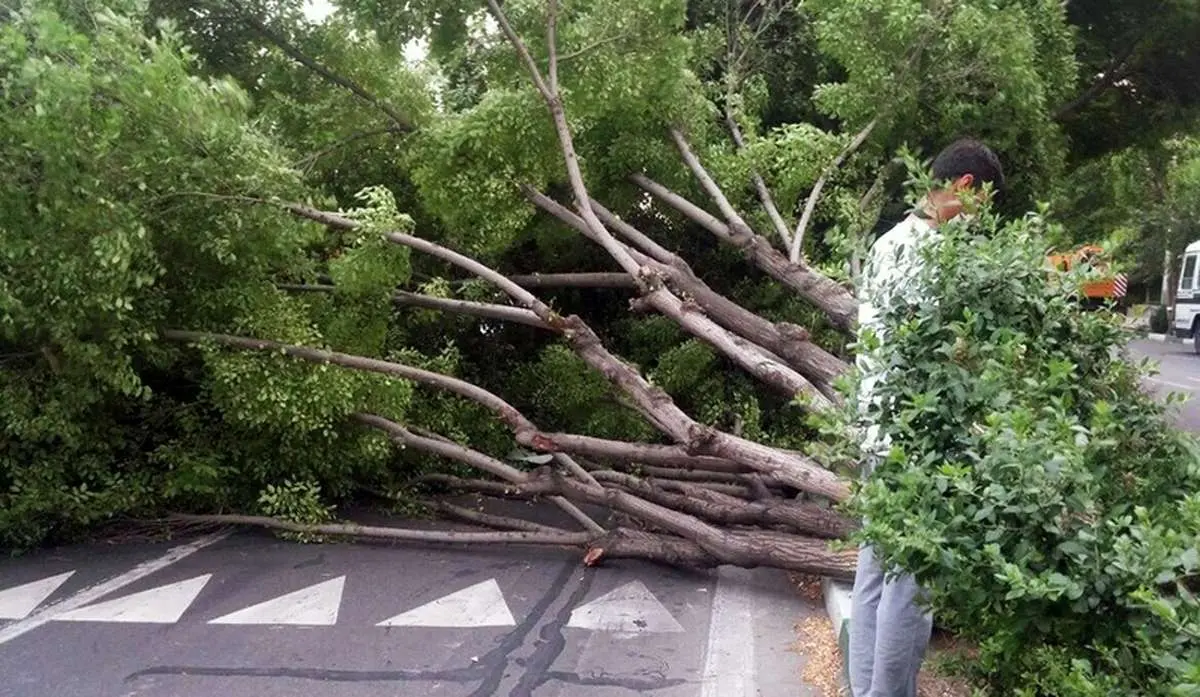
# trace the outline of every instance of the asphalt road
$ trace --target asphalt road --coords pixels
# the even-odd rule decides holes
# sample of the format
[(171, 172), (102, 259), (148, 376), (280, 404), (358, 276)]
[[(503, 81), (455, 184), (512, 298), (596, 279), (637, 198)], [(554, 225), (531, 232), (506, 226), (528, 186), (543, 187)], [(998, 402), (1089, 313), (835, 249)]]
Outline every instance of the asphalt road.
[(1173, 342), (1139, 341), (1129, 345), (1131, 356), (1149, 358), (1158, 365), (1158, 374), (1147, 379), (1147, 388), (1158, 394), (1178, 393), (1188, 398), (1186, 402), (1175, 407), (1174, 419), (1179, 426), (1195, 433), (1200, 433), (1200, 359), (1200, 355), (1196, 355), (1190, 343), (1184, 344)]
[(793, 651), (795, 622), (822, 609), (801, 599), (782, 572), (727, 569), (700, 575), (637, 562), (614, 562), (593, 570), (581, 567), (578, 554), (549, 550), (293, 544), (255, 533), (241, 533), (218, 539), (206, 537), (160, 544), (84, 545), (0, 562), (0, 695), (7, 697), (365, 697), (405, 695), (415, 697), (623, 697), (636, 694), (682, 697), (814, 696), (799, 682), (804, 658)]

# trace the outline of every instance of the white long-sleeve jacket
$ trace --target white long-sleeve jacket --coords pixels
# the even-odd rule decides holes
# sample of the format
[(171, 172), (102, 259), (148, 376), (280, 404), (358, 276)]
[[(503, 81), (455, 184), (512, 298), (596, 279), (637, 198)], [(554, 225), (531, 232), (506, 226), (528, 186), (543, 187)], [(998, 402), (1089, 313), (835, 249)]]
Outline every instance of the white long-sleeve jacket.
[[(871, 331), (879, 343), (887, 342), (887, 331), (880, 319), (881, 309), (901, 299), (910, 303), (937, 302), (920, 284), (920, 273), (923, 261), (918, 249), (937, 240), (937, 232), (918, 216), (910, 215), (883, 235), (873, 244), (862, 272), (859, 290), (858, 327), (860, 339), (865, 331)], [(878, 459), (886, 456), (891, 442), (866, 415), (866, 408), (879, 400), (874, 391), (887, 376), (888, 370), (873, 352), (860, 349), (856, 359), (860, 382), (857, 399), (863, 433), (862, 450), (864, 455), (863, 472), (868, 475)]]

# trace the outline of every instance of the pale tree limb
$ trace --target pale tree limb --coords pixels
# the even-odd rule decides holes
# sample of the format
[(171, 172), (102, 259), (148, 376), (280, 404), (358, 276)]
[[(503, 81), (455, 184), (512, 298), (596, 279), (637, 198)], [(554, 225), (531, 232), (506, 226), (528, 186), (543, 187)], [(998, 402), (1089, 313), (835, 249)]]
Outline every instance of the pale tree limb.
[[(792, 239), (788, 224), (780, 213), (769, 188), (764, 179), (757, 171), (751, 170), (751, 179), (759, 199), (770, 219), (785, 248), (790, 248)], [(741, 129), (728, 103), (725, 107), (725, 119), (733, 140), (739, 150), (745, 150), (746, 146)]]
[[(517, 485), (524, 483), (530, 478), (526, 473), (482, 453), (458, 444), (443, 437), (430, 437), (435, 434), (416, 435), (399, 424), (379, 416), (370, 414), (357, 414), (353, 417), (359, 422), (387, 433), (394, 441), (437, 455), (464, 463)], [(570, 502), (557, 495), (550, 499), (566, 513), (578, 522), (587, 530), (594, 533), (605, 531), (602, 527)], [(583, 480), (599, 486), (589, 473)]]
[(752, 231), (736, 230), (685, 198), (643, 174), (633, 174), (630, 179), (648, 193), (723, 240), (741, 249), (754, 264), (773, 278), (793, 289), (802, 297), (824, 312), (834, 325), (845, 332), (852, 332), (857, 316), (857, 304), (852, 294), (837, 282), (803, 265), (790, 262), (786, 256), (777, 250), (764, 238)]
[(879, 122), (878, 116), (857, 133), (850, 143), (844, 148), (821, 174), (811, 190), (793, 236), (788, 259), (793, 263), (800, 263), (803, 258), (803, 244), (807, 228), (821, 194), (829, 178), (843, 165), (845, 161), (865, 143)]
[(719, 186), (706, 169), (692, 150), (686, 139), (678, 129), (672, 128), (670, 134), (685, 163), (699, 181), (703, 189), (715, 203), (731, 229), (740, 234), (755, 234), (752, 229), (731, 204)]
[(597, 537), (593, 533), (508, 531), (504, 532), (471, 532), (416, 530), (390, 527), (362, 525), (354, 523), (302, 524), (270, 517), (229, 514), (194, 515), (190, 514), (172, 514), (171, 518), (183, 521), (235, 525), (247, 525), (298, 533), (384, 539), (414, 542), (463, 544), (523, 544), (573, 546), (586, 545)]
[(637, 284), (635, 278), (631, 274), (620, 272), (593, 272), (589, 273), (560, 273), (512, 275), (508, 278), (521, 286), (527, 288), (608, 288), (637, 289)]
[(398, 305), (410, 306), (439, 311), (470, 315), (478, 317), (522, 324), (540, 329), (551, 329), (548, 325), (528, 309), (497, 304), (438, 297), (403, 291), (396, 291), (393, 295), (393, 301)]
[(444, 514), (464, 521), (491, 528), (539, 533), (558, 534), (567, 533), (567, 531), (554, 527), (517, 518), (492, 514), (459, 506), (443, 501), (430, 502), (431, 507)]
[[(405, 291), (394, 291), (392, 297), (394, 304), (401, 306), (409, 306), (438, 311), (447, 312), (522, 324), (541, 329), (550, 329), (547, 325), (531, 311), (527, 309), (498, 304), (439, 297)], [(325, 284), (292, 284), (280, 283), (275, 286), (283, 290), (299, 292), (336, 292), (336, 286)]]

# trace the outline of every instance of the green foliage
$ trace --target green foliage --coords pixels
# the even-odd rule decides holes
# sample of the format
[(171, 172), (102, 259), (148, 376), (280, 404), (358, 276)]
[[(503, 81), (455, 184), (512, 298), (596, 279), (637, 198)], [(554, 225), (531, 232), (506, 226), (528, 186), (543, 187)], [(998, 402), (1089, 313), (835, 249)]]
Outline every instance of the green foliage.
[(987, 211), (974, 223), (952, 222), (939, 228), (939, 240), (922, 251), (927, 266), (915, 280), (933, 302), (895, 298), (880, 307), (886, 342), (865, 330), (861, 347), (888, 369), (862, 415), (891, 438), (890, 450), (856, 495), (854, 509), (867, 520), (861, 533), (892, 565), (912, 572), (930, 591), (930, 603), (940, 620), (981, 645), (977, 671), (997, 693), (1027, 696), (1183, 695), (1195, 689), (1195, 665), (1200, 656), (1200, 605), (1196, 600), (1197, 542), (1200, 538), (1200, 451), (1192, 439), (1168, 425), (1165, 408), (1139, 386), (1145, 370), (1118, 351), (1124, 340), (1116, 317), (1081, 310), (1071, 296), (1083, 277), (1053, 272), (1043, 264), (1047, 220), (1035, 213), (1004, 223)]
[[(287, 479), (280, 485), (268, 484), (260, 496), (258, 502), (264, 515), (302, 524), (317, 525), (329, 522), (332, 518), (332, 509), (321, 503), (320, 486), (313, 482), (297, 482)], [(283, 533), (282, 536), (302, 542), (320, 542), (322, 537), (308, 533)]]
[(1158, 305), (1151, 310), (1149, 321), (1150, 331), (1154, 333), (1165, 334), (1169, 328), (1169, 321), (1168, 312), (1166, 306)]
[[(52, 534), (66, 535), (115, 515), (148, 512), (173, 503), (199, 509), (253, 504), (263, 486), (287, 474), (309, 476), (332, 496), (352, 492), (356, 477), (373, 477), (391, 455), (385, 441), (346, 426), (345, 416), (362, 409), (400, 417), (412, 394), (409, 384), (276, 357), (207, 352), (198, 364), (193, 353), (157, 342), (162, 328), (206, 329), (322, 345), (327, 335), (369, 354), (382, 351), (389, 309), (385, 275), (408, 276), (407, 251), (387, 249), (368, 255), (365, 240), (334, 250), (336, 274), (348, 287), (333, 300), (343, 311), (321, 313), (319, 298), (286, 296), (273, 281), (312, 275), (316, 266), (309, 252), (323, 242), (321, 229), (245, 199), (310, 199), (285, 150), (252, 125), (245, 93), (229, 80), (197, 78), (193, 62), (168, 26), (148, 39), (136, 13), (119, 15), (101, 8), (87, 15), (84, 32), (59, 18), (49, 3), (29, 2), (0, 31), (0, 90), (8, 107), (0, 117), (0, 157), (12, 165), (0, 173), (0, 354), (4, 358), (0, 376), (0, 541), (21, 548)], [(389, 199), (374, 198), (362, 215), (366, 229), (400, 221)], [(337, 319), (376, 316), (383, 331), (355, 333)]]

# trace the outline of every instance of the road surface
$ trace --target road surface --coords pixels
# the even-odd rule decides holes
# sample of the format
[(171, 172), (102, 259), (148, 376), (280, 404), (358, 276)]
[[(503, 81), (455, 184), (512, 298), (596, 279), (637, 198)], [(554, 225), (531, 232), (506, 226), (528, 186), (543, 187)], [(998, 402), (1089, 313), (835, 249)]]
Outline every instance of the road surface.
[(801, 599), (782, 572), (727, 569), (711, 573), (691, 573), (635, 562), (614, 562), (593, 570), (581, 567), (578, 553), (532, 549), (509, 550), (337, 544), (300, 546), (252, 531), (219, 538), (205, 537), (159, 544), (83, 545), (0, 562), (0, 695), (7, 697), (365, 697), (408, 695), (415, 697), (622, 697), (639, 694), (667, 697), (809, 697), (817, 694), (799, 683), (804, 658), (792, 650), (795, 623), (823, 608)]
[(1200, 355), (1196, 355), (1191, 344), (1183, 344), (1175, 342), (1140, 341), (1129, 344), (1130, 354), (1137, 357), (1146, 357), (1158, 364), (1159, 374), (1146, 379), (1148, 388), (1159, 394), (1178, 393), (1187, 397), (1189, 401), (1175, 407), (1174, 419), (1179, 426), (1195, 433), (1200, 433)]

